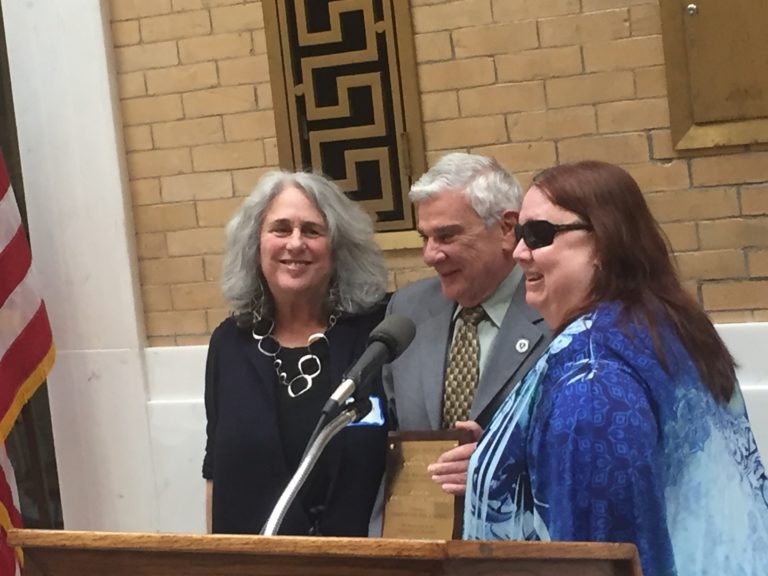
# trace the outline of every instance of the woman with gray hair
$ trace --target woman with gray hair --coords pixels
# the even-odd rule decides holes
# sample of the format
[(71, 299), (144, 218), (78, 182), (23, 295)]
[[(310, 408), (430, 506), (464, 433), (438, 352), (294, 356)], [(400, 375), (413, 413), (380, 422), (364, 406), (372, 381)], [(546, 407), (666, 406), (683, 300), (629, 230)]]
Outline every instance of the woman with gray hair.
[[(369, 332), (383, 319), (387, 273), (380, 250), (375, 243), (370, 218), (329, 180), (317, 174), (275, 171), (264, 175), (227, 226), (227, 242), (222, 281), (223, 293), (235, 312), (212, 333), (206, 371), (207, 444), (202, 472), (208, 483), (208, 530), (221, 533), (258, 533), (300, 462), (304, 449), (328, 397), (342, 378), (343, 372), (364, 350)], [(361, 422), (346, 428), (331, 443), (286, 515), (279, 533), (297, 535), (367, 536), (369, 519), (384, 468), (387, 428), (382, 407), (383, 392), (379, 381), (373, 388), (371, 413)]]

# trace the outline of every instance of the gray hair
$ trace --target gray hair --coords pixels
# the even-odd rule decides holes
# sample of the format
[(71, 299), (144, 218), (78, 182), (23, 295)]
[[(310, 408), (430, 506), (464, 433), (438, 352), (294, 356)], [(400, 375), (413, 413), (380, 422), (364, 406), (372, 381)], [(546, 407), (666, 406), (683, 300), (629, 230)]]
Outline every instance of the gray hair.
[(523, 191), (517, 179), (500, 165), (494, 158), (478, 155), (457, 152), (444, 156), (412, 185), (409, 195), (412, 202), (417, 203), (428, 199), (436, 194), (448, 190), (463, 191), (474, 209), (488, 227), (498, 222), (504, 211), (509, 210), (519, 212), (522, 204)]
[(274, 305), (261, 271), (260, 252), (260, 238), (264, 215), (274, 198), (287, 187), (295, 187), (302, 190), (324, 216), (329, 232), (333, 265), (328, 303), (332, 311), (356, 313), (369, 309), (382, 300), (386, 290), (387, 272), (381, 251), (375, 241), (371, 219), (365, 211), (352, 201), (332, 182), (321, 175), (304, 172), (271, 171), (263, 176), (226, 227), (227, 245), (223, 264), (222, 293), (237, 315), (250, 314), (255, 310), (270, 315)]

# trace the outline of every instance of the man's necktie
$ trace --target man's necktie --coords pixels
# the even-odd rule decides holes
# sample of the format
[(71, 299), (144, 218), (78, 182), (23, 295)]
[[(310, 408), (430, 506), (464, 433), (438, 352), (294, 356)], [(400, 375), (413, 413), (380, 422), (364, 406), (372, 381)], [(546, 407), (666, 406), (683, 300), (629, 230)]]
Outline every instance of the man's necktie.
[(464, 420), (468, 418), (479, 376), (479, 360), (480, 350), (477, 332), (477, 325), (485, 316), (485, 312), (481, 305), (473, 308), (463, 308), (459, 314), (461, 321), (457, 326), (449, 357), (448, 367), (446, 373), (443, 407), (443, 428), (453, 428), (457, 420)]

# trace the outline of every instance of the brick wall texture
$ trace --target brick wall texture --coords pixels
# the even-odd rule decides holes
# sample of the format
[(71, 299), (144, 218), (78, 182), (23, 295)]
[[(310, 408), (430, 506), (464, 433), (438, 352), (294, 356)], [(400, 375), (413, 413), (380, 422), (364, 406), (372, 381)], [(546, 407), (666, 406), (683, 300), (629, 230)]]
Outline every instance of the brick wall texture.
[[(495, 156), (527, 186), (534, 172), (554, 164), (590, 158), (618, 163), (639, 181), (675, 252), (682, 279), (717, 322), (768, 321), (768, 144), (677, 153), (671, 143), (658, 0), (410, 0), (428, 164), (450, 151), (461, 150)], [(226, 222), (262, 173), (278, 164), (262, 2), (243, 0), (111, 0), (112, 27), (148, 341), (150, 345), (202, 344), (228, 311), (218, 288)], [(422, 264), (419, 249), (387, 251), (391, 289), (431, 274)]]

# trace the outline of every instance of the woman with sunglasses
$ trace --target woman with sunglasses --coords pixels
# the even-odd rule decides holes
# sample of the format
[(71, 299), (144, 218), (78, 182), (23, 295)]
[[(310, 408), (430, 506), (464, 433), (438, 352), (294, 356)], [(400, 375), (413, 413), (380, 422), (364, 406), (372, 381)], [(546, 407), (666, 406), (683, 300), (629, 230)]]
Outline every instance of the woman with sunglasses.
[[(235, 312), (212, 333), (207, 361), (205, 399), (208, 433), (202, 474), (208, 481), (209, 530), (219, 533), (259, 533), (296, 469), (326, 401), (342, 379), (343, 373), (364, 350), (369, 332), (383, 319), (387, 274), (382, 255), (375, 242), (370, 218), (332, 183), (320, 175), (274, 171), (264, 175), (228, 225), (222, 282), (223, 293)], [(372, 410), (362, 422), (346, 428), (330, 443), (284, 519), (279, 534), (304, 535), (365, 536), (385, 463), (387, 430), (382, 407), (383, 392), (380, 381), (373, 386)]]
[(468, 474), (464, 535), (468, 539), (499, 539), (626, 542), (637, 544), (644, 575), (764, 574), (768, 563), (768, 476), (757, 450), (736, 378), (733, 359), (703, 310), (681, 284), (659, 227), (649, 211), (638, 185), (623, 168), (591, 161), (555, 167), (537, 176), (524, 199), (518, 225), (515, 256), (525, 275), (527, 300), (557, 333), (544, 355), (497, 412), (472, 457)]

